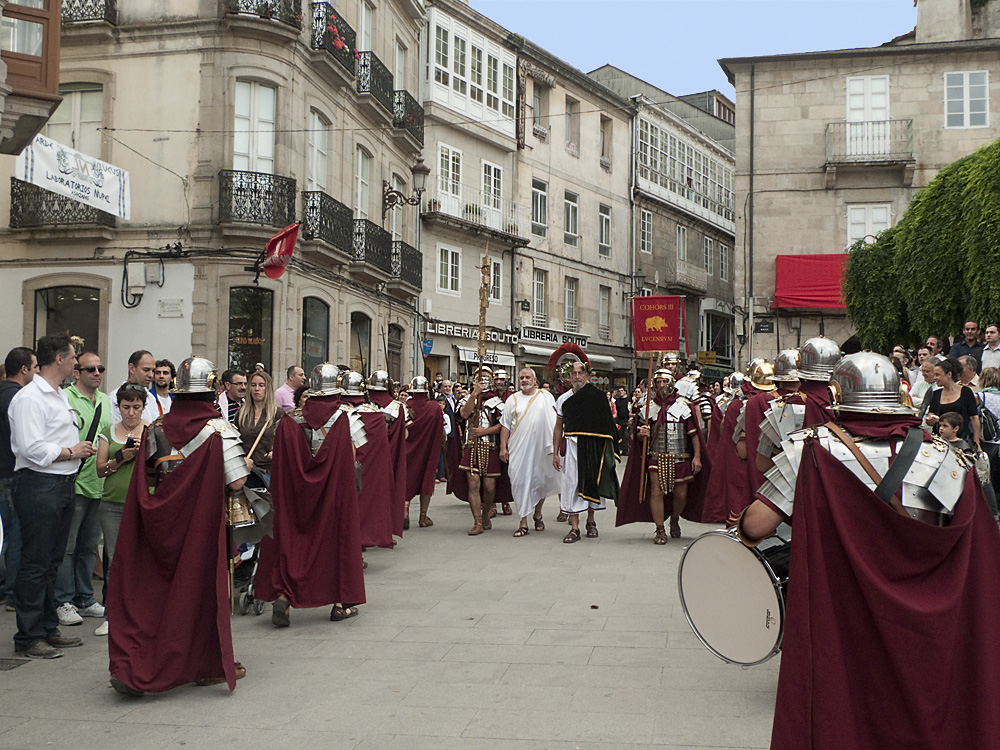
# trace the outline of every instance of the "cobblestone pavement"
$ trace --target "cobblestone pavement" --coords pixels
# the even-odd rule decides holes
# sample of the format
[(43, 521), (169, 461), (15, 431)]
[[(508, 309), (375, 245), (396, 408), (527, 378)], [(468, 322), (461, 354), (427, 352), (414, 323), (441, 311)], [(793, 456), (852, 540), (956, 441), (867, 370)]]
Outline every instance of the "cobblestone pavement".
[[(516, 518), (500, 516), (483, 537), (466, 536), (472, 519), (465, 505), (444, 494), (441, 484), (431, 506), (432, 529), (412, 528), (395, 550), (368, 550), (367, 602), (358, 618), (336, 624), (328, 620), (329, 609), (292, 611), (292, 627), (276, 631), (270, 623), (270, 604), (262, 617), (233, 615), (235, 653), (249, 671), (231, 696), (225, 687), (185, 686), (160, 695), (125, 700), (108, 687), (106, 640), (92, 635), (97, 619), (65, 630), (84, 637), (86, 643), (59, 660), (27, 663), (0, 674), (0, 748), (35, 749), (69, 744), (114, 749), (261, 747), (338, 750), (486, 750), (586, 750), (648, 747), (733, 749), (768, 747), (779, 659), (748, 670), (728, 665), (708, 653), (690, 632), (678, 602), (675, 571), (684, 545), (709, 527), (683, 523), (684, 537), (660, 548), (651, 544), (652, 527), (613, 528), (614, 509), (597, 514), (601, 537), (564, 546), (554, 498), (545, 504), (546, 529), (515, 540)], [(0, 612), (0, 631), (9, 639), (16, 630), (13, 612)], [(0, 657), (13, 657), (12, 642), (7, 640)]]

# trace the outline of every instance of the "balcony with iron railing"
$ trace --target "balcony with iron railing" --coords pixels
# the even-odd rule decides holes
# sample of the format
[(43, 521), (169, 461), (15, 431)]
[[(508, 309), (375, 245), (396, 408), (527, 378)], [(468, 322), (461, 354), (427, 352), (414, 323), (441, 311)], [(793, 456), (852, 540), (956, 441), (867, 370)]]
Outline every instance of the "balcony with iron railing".
[(428, 188), (424, 197), (423, 212), (426, 218), (447, 217), (459, 220), (506, 235), (525, 238), (530, 227), (530, 217), (526, 208), (494, 194), (460, 185), (446, 184), (443, 190), (438, 179), (433, 177), (428, 180)]
[(314, 50), (324, 50), (352, 77), (356, 74), (358, 53), (356, 49), (356, 32), (332, 5), (326, 2), (314, 2), (312, 14), (312, 41), (311, 45)]
[(352, 209), (321, 191), (303, 191), (302, 235), (304, 240), (316, 240), (321, 241), (352, 258), (354, 254), (354, 226)]
[(359, 94), (368, 95), (371, 101), (377, 102), (386, 115), (394, 116), (394, 87), (392, 74), (383, 62), (372, 51), (361, 51), (359, 55), (357, 73), (357, 90)]
[(78, 227), (82, 225), (96, 225), (111, 228), (116, 226), (115, 216), (84, 203), (49, 191), (35, 185), (11, 177), (11, 200), (9, 225), (11, 229)]
[(392, 272), (393, 280), (406, 284), (418, 291), (422, 288), (422, 269), (423, 265), (422, 254), (415, 248), (400, 240), (392, 241)]
[(828, 164), (880, 164), (908, 162), (914, 160), (912, 119), (852, 122), (831, 122), (826, 125), (826, 156)]
[(396, 90), (394, 94), (394, 113), (393, 124), (394, 128), (403, 130), (411, 135), (422, 146), (424, 142), (424, 109), (411, 94), (404, 90)]
[(710, 185), (684, 174), (684, 168), (680, 165), (668, 167), (652, 163), (643, 154), (637, 160), (637, 176), (639, 189), (686, 210), (731, 233), (735, 231), (735, 215), (732, 192), (725, 189), (718, 185)]
[(301, 0), (223, 0), (223, 15), (244, 16), (254, 16), (265, 20), (278, 22), (294, 29), (301, 29), (303, 20)]
[(295, 222), (296, 179), (266, 173), (232, 170), (221, 170), (219, 174), (219, 223), (252, 224), (275, 227), (283, 227)]
[(354, 262), (365, 264), (370, 268), (378, 269), (386, 275), (391, 275), (393, 270), (392, 261), (392, 235), (381, 227), (367, 219), (354, 219), (354, 228), (353, 257)]
[(117, 0), (63, 0), (61, 7), (61, 17), (63, 25), (91, 22), (105, 22), (113, 26), (117, 24), (118, 15), (117, 8)]

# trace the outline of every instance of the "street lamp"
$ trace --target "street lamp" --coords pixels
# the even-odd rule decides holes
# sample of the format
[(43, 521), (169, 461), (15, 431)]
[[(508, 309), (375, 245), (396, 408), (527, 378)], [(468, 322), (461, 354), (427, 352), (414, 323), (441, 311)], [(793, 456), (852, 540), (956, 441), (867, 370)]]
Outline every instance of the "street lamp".
[(636, 270), (632, 277), (633, 283), (632, 296), (642, 296), (646, 276), (641, 269), (636, 269)]
[(383, 181), (382, 219), (384, 224), (387, 213), (395, 207), (403, 205), (418, 205), (426, 188), (426, 181), (431, 169), (425, 165), (423, 158), (418, 158), (417, 162), (411, 169), (414, 191), (412, 196), (408, 197), (400, 191), (393, 189), (389, 182)]

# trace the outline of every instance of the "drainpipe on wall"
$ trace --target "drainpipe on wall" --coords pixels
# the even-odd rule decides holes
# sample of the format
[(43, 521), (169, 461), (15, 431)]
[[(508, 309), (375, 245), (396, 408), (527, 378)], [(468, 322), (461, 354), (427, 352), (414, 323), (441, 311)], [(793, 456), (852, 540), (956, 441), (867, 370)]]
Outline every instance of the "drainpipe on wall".
[(745, 301), (749, 324), (747, 334), (749, 345), (748, 361), (753, 360), (754, 300), (753, 290), (754, 278), (754, 182), (755, 108), (755, 63), (751, 63), (750, 76), (750, 100), (749, 115), (750, 119), (749, 146), (749, 193), (748, 214), (746, 218), (747, 226), (747, 244), (745, 248), (745, 280)]

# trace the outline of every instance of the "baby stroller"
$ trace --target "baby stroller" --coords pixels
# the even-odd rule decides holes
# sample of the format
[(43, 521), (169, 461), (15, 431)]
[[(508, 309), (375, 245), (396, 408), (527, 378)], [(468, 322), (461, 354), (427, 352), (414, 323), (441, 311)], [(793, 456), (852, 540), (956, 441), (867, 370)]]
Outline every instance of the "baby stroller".
[(232, 548), (237, 548), (239, 553), (233, 575), (233, 591), (239, 592), (238, 605), (241, 616), (252, 612), (256, 615), (263, 614), (265, 602), (254, 599), (254, 587), (258, 564), (260, 542), (264, 536), (271, 535), (273, 522), (271, 498), (265, 477), (252, 472), (242, 490), (245, 503), (249, 508), (248, 515), (241, 522), (230, 524)]

